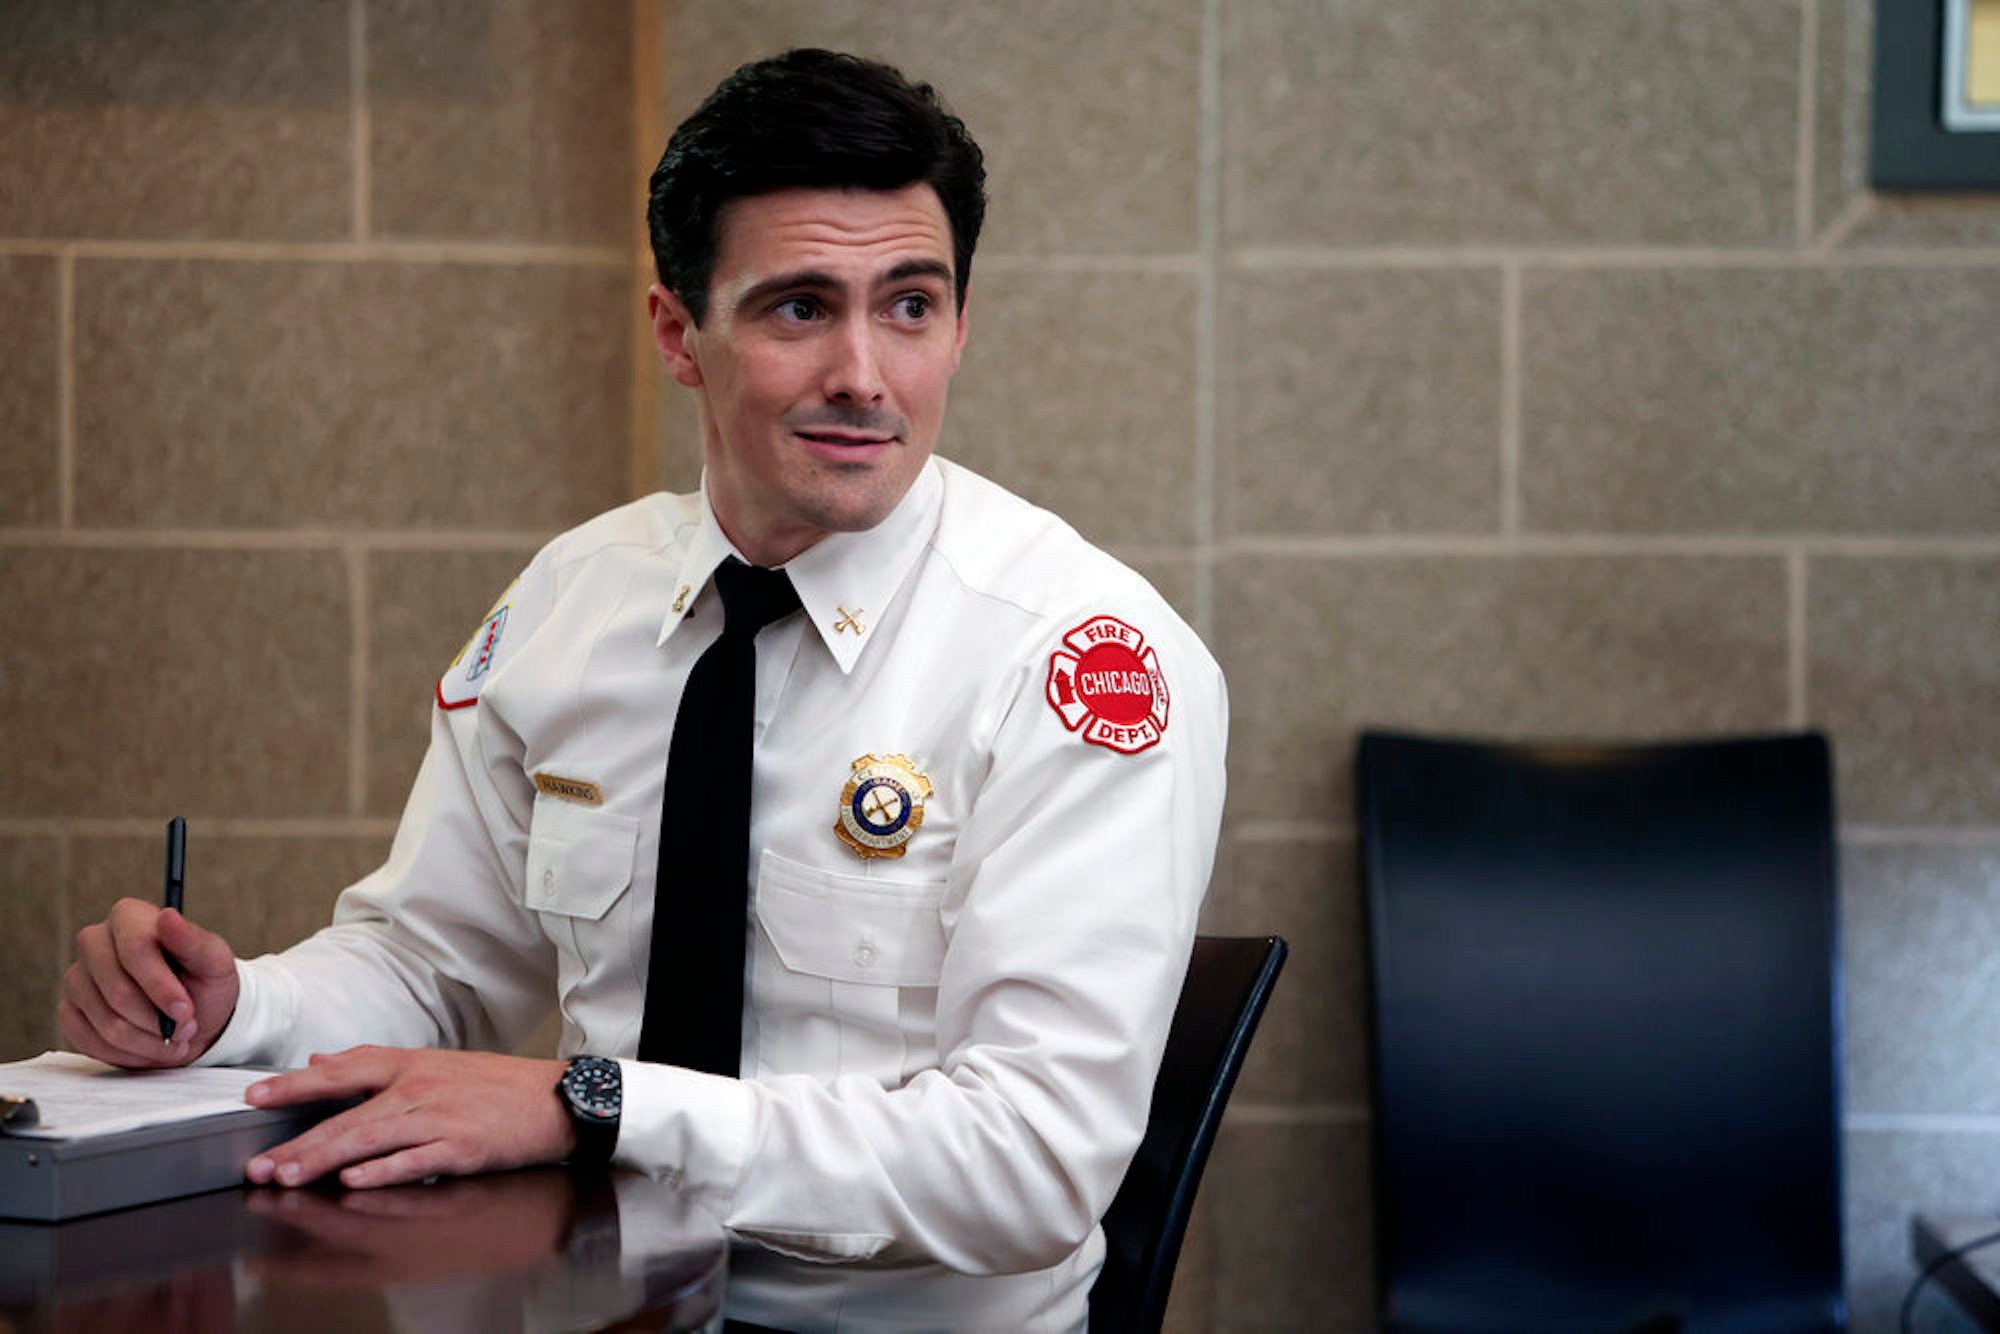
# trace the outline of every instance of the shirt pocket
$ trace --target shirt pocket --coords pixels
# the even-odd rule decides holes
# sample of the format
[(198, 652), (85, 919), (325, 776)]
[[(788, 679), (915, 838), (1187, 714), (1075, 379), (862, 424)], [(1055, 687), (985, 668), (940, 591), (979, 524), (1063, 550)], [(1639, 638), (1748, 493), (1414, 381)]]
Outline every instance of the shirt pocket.
[(941, 912), (945, 883), (894, 881), (803, 866), (766, 850), (760, 859), (755, 905), (759, 935), (755, 971), (757, 1061), (762, 1074), (865, 1075), (893, 1087), (915, 1068), (935, 1064), (935, 996), (947, 945)]
[(538, 796), (531, 819), (524, 891), (526, 907), (535, 911), (558, 956), (558, 990), (563, 1013), (571, 1022), (579, 1022), (575, 1009), (581, 989), (628, 986), (632, 973), (629, 944), (633, 933), (631, 887), (640, 827), (636, 818)]
[(635, 818), (539, 797), (532, 816), (526, 871), (526, 904), (535, 911), (598, 922), (631, 883), (640, 823)]
[(941, 915), (944, 882), (898, 882), (812, 868), (788, 860), (766, 850), (760, 862), (756, 910), (759, 921), (785, 967), (792, 971), (852, 984), (928, 988), (936, 987), (946, 948)]

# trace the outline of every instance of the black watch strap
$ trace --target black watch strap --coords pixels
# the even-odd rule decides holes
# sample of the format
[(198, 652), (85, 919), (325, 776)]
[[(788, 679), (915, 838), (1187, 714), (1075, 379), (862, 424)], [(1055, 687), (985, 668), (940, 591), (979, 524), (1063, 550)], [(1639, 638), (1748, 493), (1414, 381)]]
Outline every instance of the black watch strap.
[(555, 1088), (570, 1118), (577, 1142), (569, 1160), (575, 1163), (599, 1165), (610, 1162), (617, 1142), (622, 1111), (622, 1076), (617, 1060), (589, 1055), (573, 1057)]

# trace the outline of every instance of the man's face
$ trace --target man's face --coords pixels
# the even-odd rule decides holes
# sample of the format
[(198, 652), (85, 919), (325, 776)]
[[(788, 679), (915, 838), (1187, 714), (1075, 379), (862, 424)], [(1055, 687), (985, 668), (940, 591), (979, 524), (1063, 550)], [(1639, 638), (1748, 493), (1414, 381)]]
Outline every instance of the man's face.
[(722, 213), (706, 323), (696, 329), (679, 298), (655, 285), (648, 295), (657, 343), (676, 380), (698, 391), (709, 499), (726, 534), (756, 564), (780, 564), (831, 532), (866, 530), (883, 520), (907, 492), (936, 443), (968, 328), (954, 302), (952, 231), (934, 189), (920, 184), (896, 191), (791, 190), (734, 201)]

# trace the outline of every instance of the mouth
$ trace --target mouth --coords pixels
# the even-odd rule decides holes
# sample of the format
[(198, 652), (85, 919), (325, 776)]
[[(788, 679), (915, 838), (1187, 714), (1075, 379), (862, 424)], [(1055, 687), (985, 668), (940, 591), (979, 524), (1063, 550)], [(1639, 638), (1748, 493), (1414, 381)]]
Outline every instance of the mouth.
[(794, 433), (811, 442), (832, 447), (863, 447), (892, 444), (896, 438), (892, 435), (834, 430), (799, 430)]
[(898, 442), (897, 436), (892, 434), (833, 428), (795, 429), (794, 436), (805, 445), (808, 453), (823, 461), (842, 464), (859, 464), (871, 462)]

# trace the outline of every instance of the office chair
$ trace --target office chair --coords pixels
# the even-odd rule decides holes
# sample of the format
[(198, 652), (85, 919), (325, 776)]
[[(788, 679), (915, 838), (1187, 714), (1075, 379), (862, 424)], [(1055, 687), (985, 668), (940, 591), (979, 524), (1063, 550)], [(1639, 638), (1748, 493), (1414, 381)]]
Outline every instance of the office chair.
[(1379, 1286), (1384, 1329), (1454, 1331), (1817, 1330), (1843, 1327), (1834, 836), (1829, 745), (1817, 734), (1644, 746), (1492, 744), (1369, 732), (1358, 746), (1358, 794), (1371, 961)]
[(1289, 948), (1281, 937), (1229, 938), (1197, 937), (1155, 1085), (1147, 1127), (1134, 1160), (1102, 1222), (1107, 1246), (1105, 1261), (1089, 1296), (1090, 1334), (1152, 1334), (1160, 1329), (1175, 1268), (1199, 1182), (1231, 1091)]

